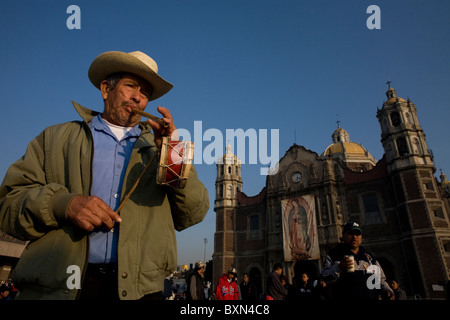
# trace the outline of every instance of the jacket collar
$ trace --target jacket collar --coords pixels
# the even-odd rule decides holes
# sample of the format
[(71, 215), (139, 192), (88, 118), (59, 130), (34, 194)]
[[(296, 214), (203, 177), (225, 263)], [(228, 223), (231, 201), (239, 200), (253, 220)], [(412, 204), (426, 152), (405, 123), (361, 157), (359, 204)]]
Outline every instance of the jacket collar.
[(94, 111), (82, 106), (79, 104), (73, 101), (72, 102), (72, 103), (74, 107), (77, 112), (83, 119), (86, 123), (89, 123), (92, 119), (93, 118), (99, 114), (100, 114), (100, 112)]
[[(100, 112), (92, 110), (81, 105), (74, 101), (72, 101), (72, 103), (74, 107), (77, 112), (86, 123), (88, 123), (95, 117), (100, 114)], [(151, 128), (147, 121), (140, 121), (139, 126), (142, 131), (142, 133), (147, 133), (151, 131)]]
[[(86, 123), (88, 123), (95, 117), (101, 113), (85, 107), (73, 101), (72, 102), (72, 103), (74, 107), (77, 112)], [(138, 141), (142, 139), (137, 140), (138, 147), (142, 148), (143, 147), (155, 147), (155, 145), (153, 139), (153, 134), (149, 134), (152, 136), (148, 138), (146, 137), (145, 136), (144, 141)], [(147, 121), (143, 121), (139, 123), (139, 127), (141, 130), (141, 138), (144, 134), (148, 133), (151, 133), (151, 128)]]

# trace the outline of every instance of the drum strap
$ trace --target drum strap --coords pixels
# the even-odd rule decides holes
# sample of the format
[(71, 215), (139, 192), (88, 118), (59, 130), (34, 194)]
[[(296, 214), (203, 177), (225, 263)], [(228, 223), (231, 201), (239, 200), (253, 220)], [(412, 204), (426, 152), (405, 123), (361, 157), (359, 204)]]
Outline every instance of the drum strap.
[(114, 212), (119, 213), (120, 211), (123, 207), (134, 191), (141, 180), (156, 157), (160, 154), (160, 151), (156, 151), (146, 166), (137, 179), (133, 186), (129, 192), (123, 200), (116, 211)]

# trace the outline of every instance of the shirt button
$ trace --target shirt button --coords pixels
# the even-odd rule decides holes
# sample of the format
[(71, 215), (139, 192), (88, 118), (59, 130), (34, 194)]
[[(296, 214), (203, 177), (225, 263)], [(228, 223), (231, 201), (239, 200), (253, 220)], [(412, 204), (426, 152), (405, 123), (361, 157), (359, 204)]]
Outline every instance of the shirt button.
[(114, 198), (118, 199), (116, 198), (118, 198), (118, 194), (114, 194)]
[(121, 276), (122, 276), (123, 279), (127, 278), (128, 274), (125, 272), (123, 272)]
[(124, 298), (127, 294), (127, 291), (125, 290), (122, 291), (122, 295)]

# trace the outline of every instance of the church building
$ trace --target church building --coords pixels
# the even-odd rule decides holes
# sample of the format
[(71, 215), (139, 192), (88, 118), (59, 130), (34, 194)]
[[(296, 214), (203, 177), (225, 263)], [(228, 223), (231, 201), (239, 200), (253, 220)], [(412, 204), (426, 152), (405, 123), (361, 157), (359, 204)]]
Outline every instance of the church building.
[(320, 154), (294, 143), (279, 161), (277, 174), (267, 175), (265, 187), (256, 196), (247, 196), (242, 192), (241, 163), (228, 146), (225, 154), (217, 164), (216, 197), (215, 203), (216, 221), (213, 261), (213, 283), (217, 284), (219, 278), (231, 265), (236, 268), (240, 277), (246, 271), (264, 293), (266, 278), (275, 263), (281, 262), (289, 282), (293, 283), (302, 272), (308, 272), (311, 279), (317, 279), (327, 251), (341, 242), (342, 228), (347, 221), (355, 221), (361, 225), (363, 232), (363, 246), (373, 253), (381, 265), (388, 279), (396, 279), (409, 296), (430, 299), (445, 299), (445, 284), (450, 278), (450, 183), (442, 172), (439, 180), (434, 177), (436, 169), (417, 115), (417, 109), (412, 101), (400, 98), (388, 82), (387, 98), (376, 114), (381, 128), (381, 142), (384, 149), (384, 156), (378, 161), (359, 143), (351, 141), (349, 133), (339, 126), (332, 134), (332, 143)]

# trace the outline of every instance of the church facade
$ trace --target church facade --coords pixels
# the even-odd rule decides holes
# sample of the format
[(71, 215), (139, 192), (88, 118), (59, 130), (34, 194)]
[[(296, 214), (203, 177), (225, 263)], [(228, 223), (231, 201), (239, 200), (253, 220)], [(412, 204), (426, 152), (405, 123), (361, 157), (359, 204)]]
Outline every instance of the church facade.
[(239, 274), (249, 273), (254, 282), (264, 291), (266, 277), (276, 262), (282, 263), (289, 282), (293, 282), (303, 272), (308, 272), (313, 279), (317, 279), (327, 251), (341, 242), (342, 226), (349, 221), (355, 221), (363, 227), (363, 246), (372, 252), (380, 263), (388, 279), (396, 279), (409, 296), (416, 296), (429, 299), (441, 299), (445, 297), (445, 284), (450, 278), (450, 184), (442, 173), (439, 180), (434, 177), (436, 169), (417, 115), (417, 109), (412, 101), (399, 98), (395, 90), (389, 85), (383, 107), (376, 113), (381, 129), (381, 140), (385, 153), (381, 160), (377, 161), (361, 144), (351, 141), (348, 132), (339, 126), (332, 134), (332, 143), (321, 155), (294, 143), (279, 161), (277, 174), (267, 176), (265, 186), (258, 195), (248, 196), (242, 193), (241, 163), (228, 146), (226, 153), (217, 164), (216, 195), (215, 205), (216, 221), (213, 261), (213, 284), (231, 266), (235, 266)]

